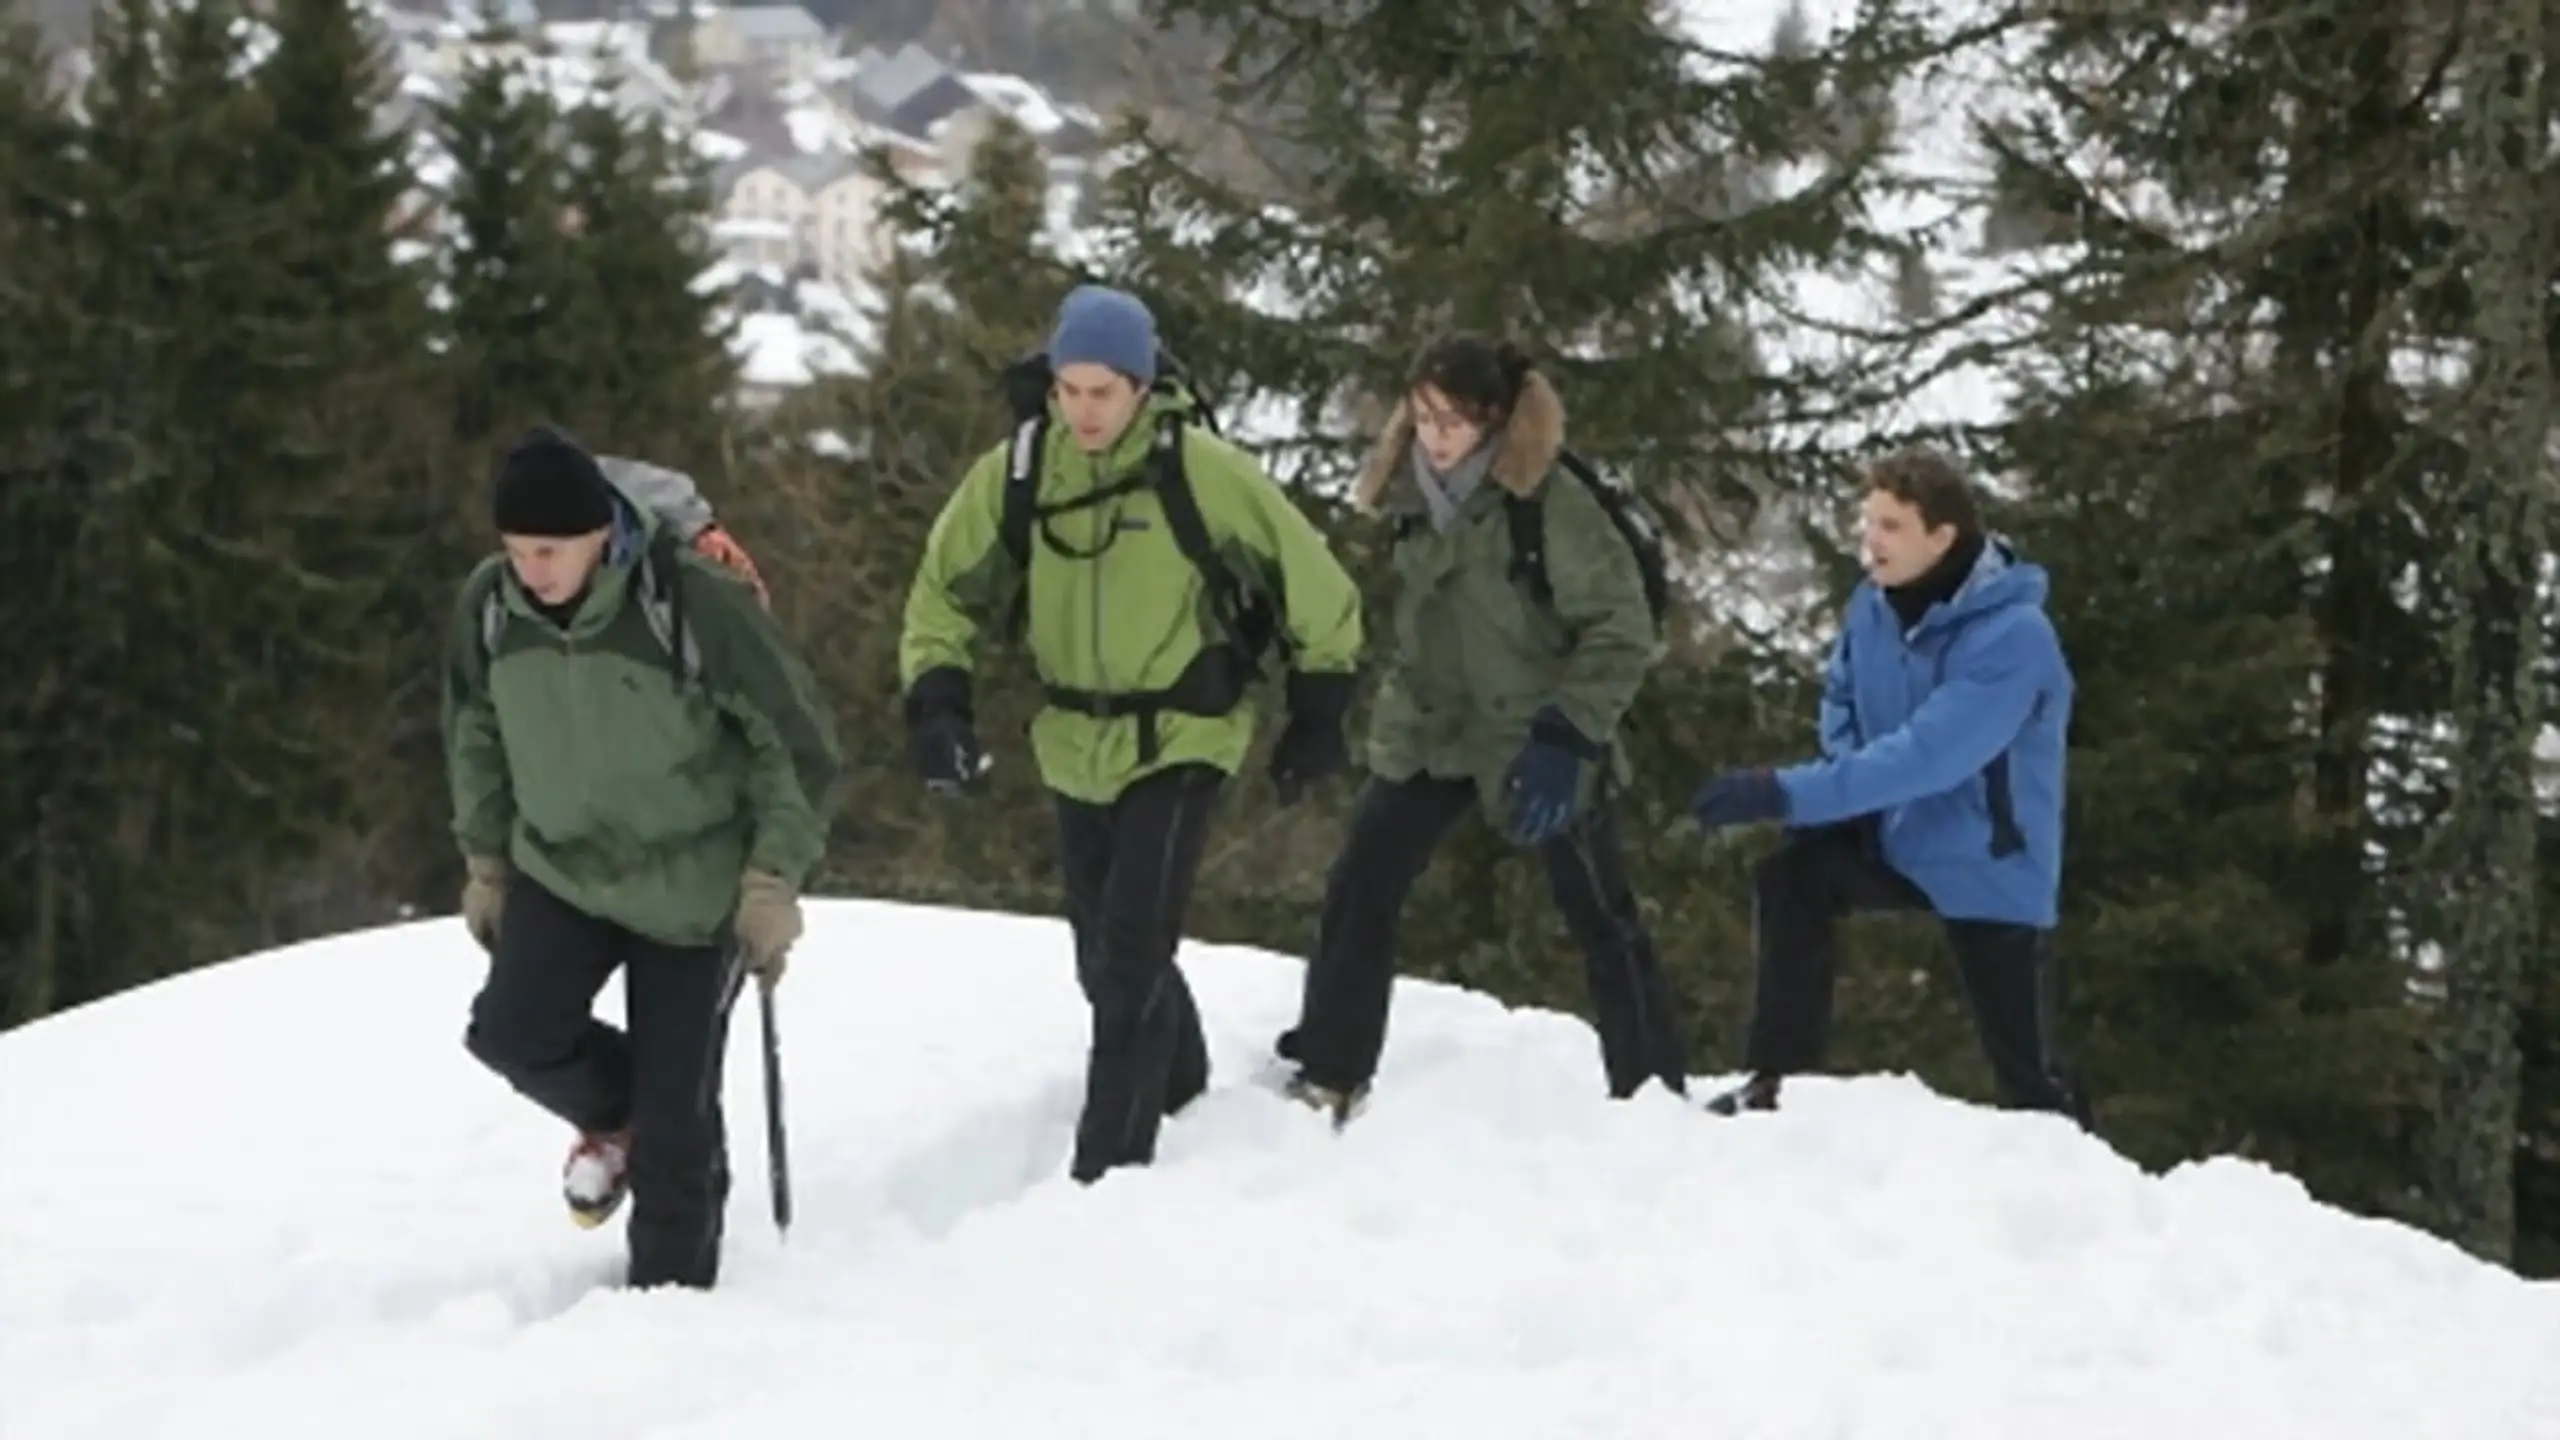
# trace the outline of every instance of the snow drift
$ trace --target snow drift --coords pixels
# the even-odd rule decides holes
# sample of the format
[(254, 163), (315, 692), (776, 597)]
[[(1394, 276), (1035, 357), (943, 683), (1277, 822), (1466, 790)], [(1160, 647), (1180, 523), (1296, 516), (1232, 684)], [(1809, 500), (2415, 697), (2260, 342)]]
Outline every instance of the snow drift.
[(786, 1241), (767, 1218), (753, 1006), (741, 1006), (727, 1079), (736, 1184), (723, 1289), (711, 1295), (619, 1292), (620, 1230), (576, 1231), (555, 1198), (565, 1134), (467, 1059), (459, 1035), (482, 960), (449, 919), (258, 954), (0, 1035), (0, 1434), (16, 1440), (313, 1435), (748, 1440), (752, 1437), (1562, 1437), (2384, 1437), (2560, 1436), (2560, 1286), (2527, 1284), (2413, 1231), (2321, 1208), (2283, 1175), (2227, 1160), (2152, 1178), (2056, 1121), (1956, 1105), (1903, 1078), (1802, 1083), (1787, 1114), (1720, 1122), (1657, 1093), (1609, 1104), (1587, 1026), (1443, 987), (1404, 983), (1376, 1104), (1342, 1136), (1255, 1083), (1270, 1039), (1294, 1011), (1299, 962), (1239, 948), (1187, 947), (1218, 1069), (1210, 1095), (1168, 1125), (1158, 1166), (1081, 1188), (1064, 1179), (1085, 1027), (1063, 930), (1048, 920), (823, 901), (780, 997), (799, 1216)]

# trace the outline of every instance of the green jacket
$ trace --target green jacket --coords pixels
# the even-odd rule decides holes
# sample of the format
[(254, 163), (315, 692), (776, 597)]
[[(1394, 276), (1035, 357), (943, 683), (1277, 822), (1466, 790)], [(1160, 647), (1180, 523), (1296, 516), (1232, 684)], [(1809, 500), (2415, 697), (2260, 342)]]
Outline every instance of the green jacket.
[[(1404, 408), (1394, 412), (1354, 490), (1360, 509), (1396, 515), (1406, 533), (1394, 548), (1393, 652), (1383, 666), (1369, 737), (1369, 768), (1390, 780), (1422, 774), (1476, 781), (1482, 810), (1498, 824), (1507, 812), (1506, 773), (1525, 743), (1532, 717), (1551, 704), (1587, 738), (1611, 747), (1611, 776), (1622, 785), (1631, 774), (1615, 735), (1647, 672), (1663, 653), (1645, 597), (1640, 564), (1596, 498), (1559, 465), (1566, 414), (1544, 377), (1531, 373), (1484, 482), (1465, 498), (1446, 532), (1435, 529), (1409, 466), (1414, 429)], [(1503, 510), (1506, 494), (1533, 498), (1542, 508), (1552, 608), (1542, 606), (1512, 575), (1512, 541)], [(1584, 798), (1598, 776), (1586, 769)]]
[[(1143, 489), (1049, 518), (1045, 530), (1033, 527), (1027, 610), (1027, 643), (1044, 686), (1108, 693), (1166, 689), (1218, 635), (1199, 570), (1180, 550), (1153, 489)], [(1353, 672), (1362, 642), (1361, 595), (1317, 529), (1243, 451), (1199, 426), (1183, 427), (1183, 461), (1205, 528), (1232, 573), (1265, 595), (1286, 597), (1282, 632), (1294, 649), (1293, 668), (1308, 674)], [(900, 653), (902, 689), (939, 667), (973, 673), (981, 637), (1000, 622), (1023, 582), (999, 534), (1010, 444), (991, 449), (967, 471), (933, 525), (908, 597)], [(1157, 717), (1159, 753), (1142, 758), (1138, 720), (1127, 716), (1099, 717), (1049, 703), (1034, 717), (1030, 739), (1043, 783), (1068, 798), (1103, 805), (1139, 778), (1175, 764), (1206, 763), (1231, 774), (1241, 765), (1253, 735), (1257, 712), (1251, 699), (1213, 718), (1169, 711)], [(1117, 444), (1099, 456), (1088, 456), (1059, 422), (1042, 445), (1038, 500), (1052, 506), (1136, 474), (1155, 439), (1158, 415), (1185, 409), (1182, 396), (1152, 395)]]
[[(637, 594), (640, 554), (660, 522), (627, 499), (617, 545), (564, 630), (535, 612), (502, 553), (481, 562), (466, 583), (451, 626), (443, 691), (443, 723), (455, 835), (465, 854), (500, 856), (574, 907), (663, 943), (692, 946), (721, 942), (736, 908), (743, 871), (754, 867), (803, 886), (823, 853), (842, 763), (831, 717), (786, 637), (745, 584), (687, 547), (674, 548), (681, 633), (699, 665), (697, 678), (683, 685)], [(483, 600), (495, 591), (505, 617), (484, 664)]]

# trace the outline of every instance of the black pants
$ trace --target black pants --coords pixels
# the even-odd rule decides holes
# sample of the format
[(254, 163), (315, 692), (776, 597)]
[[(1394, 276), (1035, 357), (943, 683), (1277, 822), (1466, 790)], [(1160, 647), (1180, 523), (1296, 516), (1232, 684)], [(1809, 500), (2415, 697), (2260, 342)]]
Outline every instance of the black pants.
[[(1754, 893), (1757, 988), (1745, 1061), (1754, 1073), (1780, 1075), (1815, 1069), (1827, 1048), (1836, 978), (1836, 921), (1859, 911), (1930, 911), (1932, 903), (1915, 884), (1883, 862), (1871, 823), (1855, 822), (1796, 832), (1757, 868)], [(2092, 1119), (2079, 1084), (2064, 1063), (2053, 1036), (2060, 977), (2050, 929), (1987, 921), (1943, 920), (1962, 989), (2004, 1107), (2061, 1112), (2088, 1129)]]
[[(1306, 974), (1299, 1025), (1281, 1040), (1280, 1049), (1310, 1081), (1347, 1091), (1372, 1079), (1383, 1048), (1396, 963), (1396, 933), (1404, 906), (1448, 828), (1478, 805), (1473, 782), (1418, 776), (1400, 782), (1374, 778), (1364, 787), (1328, 881), (1317, 950)], [(1627, 878), (1612, 807), (1605, 800), (1581, 812), (1572, 828), (1539, 848), (1553, 899), (1583, 954), (1609, 1094), (1626, 1098), (1651, 1079), (1686, 1094), (1686, 1040), (1667, 981)]]
[[(583, 913), (518, 872), (511, 880), (486, 983), (473, 1002), (465, 1042), (469, 1051), (527, 1098), (583, 1132), (630, 1130), (629, 1282), (635, 1286), (672, 1283), (707, 1288), (716, 1282), (729, 1175), (721, 1089), (728, 1020), (744, 971), (721, 947), (687, 948), (657, 943)], [(596, 995), (618, 967), (623, 971), (627, 1031), (608, 1026), (592, 1015)]]
[(1089, 1184), (1115, 1166), (1151, 1163), (1162, 1119), (1194, 1100), (1208, 1085), (1208, 1057), (1199, 1011), (1175, 959), (1190, 897), (1225, 776), (1210, 766), (1176, 766), (1137, 781), (1107, 807), (1058, 798), (1059, 836), (1066, 906), (1075, 941), (1078, 979), (1090, 1007), (1092, 1024), (1085, 1096), (1070, 1170), (1074, 1179)]

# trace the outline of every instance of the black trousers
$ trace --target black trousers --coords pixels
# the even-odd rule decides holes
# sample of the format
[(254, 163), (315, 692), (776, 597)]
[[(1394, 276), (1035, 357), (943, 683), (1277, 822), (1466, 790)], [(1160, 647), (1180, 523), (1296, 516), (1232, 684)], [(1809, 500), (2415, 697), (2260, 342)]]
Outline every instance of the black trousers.
[[(1746, 1052), (1746, 1066), (1756, 1073), (1783, 1075), (1817, 1068), (1827, 1047), (1836, 981), (1836, 921), (1862, 911), (1931, 911), (1931, 901), (1915, 884), (1883, 862), (1871, 822), (1854, 822), (1793, 832), (1756, 870), (1754, 900), (1757, 987)], [(2026, 925), (1970, 920), (1943, 920), (1961, 987), (2004, 1107), (2060, 1112), (2088, 1129), (2092, 1119), (2082, 1089), (2059, 1052), (2053, 1029), (2060, 977), (2051, 930)]]
[[(519, 872), (511, 880), (487, 979), (472, 1004), (465, 1042), (468, 1051), (524, 1096), (583, 1132), (630, 1130), (629, 1284), (640, 1286), (671, 1283), (706, 1288), (716, 1283), (729, 1174), (721, 1088), (729, 1018), (744, 972), (723, 946), (692, 948), (660, 944), (579, 911)], [(618, 967), (624, 974), (626, 1031), (594, 1018), (594, 999)]]
[(1207, 1087), (1208, 1057), (1199, 1010), (1175, 959), (1192, 890), (1225, 776), (1212, 766), (1175, 766), (1136, 781), (1108, 806), (1059, 797), (1057, 807), (1066, 908), (1074, 936), (1078, 978), (1092, 1014), (1086, 1088), (1071, 1165), (1072, 1178), (1089, 1184), (1117, 1166), (1152, 1162), (1162, 1119), (1184, 1107)]
[[(1364, 787), (1329, 877), (1317, 949), (1306, 973), (1299, 1023), (1279, 1044), (1310, 1081), (1346, 1091), (1367, 1083), (1375, 1073), (1384, 1044), (1396, 965), (1396, 934), (1404, 906), (1448, 828), (1478, 806), (1472, 781), (1418, 776), (1400, 782), (1374, 778)], [(1580, 813), (1572, 828), (1539, 848), (1552, 897), (1583, 955), (1608, 1089), (1612, 1097), (1629, 1097), (1649, 1079), (1686, 1094), (1687, 1042), (1657, 952), (1628, 881), (1612, 806), (1604, 800)]]

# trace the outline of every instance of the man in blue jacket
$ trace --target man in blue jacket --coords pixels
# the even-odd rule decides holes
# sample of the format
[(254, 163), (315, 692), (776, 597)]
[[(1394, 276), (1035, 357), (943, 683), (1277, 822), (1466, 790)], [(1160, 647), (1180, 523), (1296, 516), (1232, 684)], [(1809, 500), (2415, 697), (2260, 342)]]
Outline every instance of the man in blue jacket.
[(1816, 1068), (1826, 1046), (1834, 988), (1835, 922), (1854, 911), (1932, 911), (1947, 932), (1977, 1031), (2005, 1106), (2058, 1112), (2089, 1128), (2089, 1107), (2053, 1042), (2056, 966), (2053, 945), (2062, 857), (2066, 738), (2075, 685), (2046, 610), (2047, 574), (1985, 531), (1968, 481), (1944, 456), (1918, 451), (1872, 465), (1863, 504), (1863, 553), (1869, 576), (1850, 597), (1820, 706), (1820, 758), (1781, 768), (1727, 772), (1704, 785), (1691, 804), (1702, 830), (1766, 820), (1785, 822), (1791, 833), (1755, 874), (1756, 994), (1742, 1087), (1710, 1103), (1718, 1113), (1775, 1109), (1782, 1076)]

